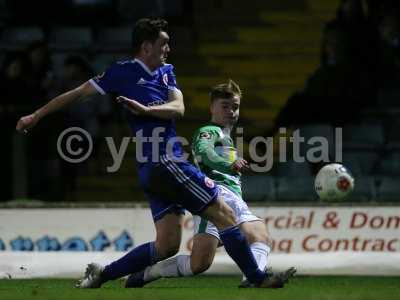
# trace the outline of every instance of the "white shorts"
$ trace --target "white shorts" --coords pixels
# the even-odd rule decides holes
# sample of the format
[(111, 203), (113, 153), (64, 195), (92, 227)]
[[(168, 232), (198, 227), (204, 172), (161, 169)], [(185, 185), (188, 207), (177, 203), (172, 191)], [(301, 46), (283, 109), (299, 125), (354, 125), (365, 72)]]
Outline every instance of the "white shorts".
[[(219, 196), (232, 208), (235, 214), (236, 218), (236, 224), (239, 225), (245, 222), (257, 221), (261, 221), (261, 219), (252, 214), (249, 209), (245, 201), (241, 197), (222, 185), (218, 185), (219, 192)], [(194, 235), (201, 233), (206, 233), (216, 237), (216, 238), (220, 240), (217, 228), (210, 222), (204, 219), (199, 216), (193, 216), (194, 226)]]

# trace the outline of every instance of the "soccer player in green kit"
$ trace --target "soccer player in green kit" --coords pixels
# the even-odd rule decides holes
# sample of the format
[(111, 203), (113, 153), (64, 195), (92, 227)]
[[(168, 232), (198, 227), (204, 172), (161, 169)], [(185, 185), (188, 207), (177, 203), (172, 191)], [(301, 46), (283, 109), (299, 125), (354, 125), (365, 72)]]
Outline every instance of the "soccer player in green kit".
[[(210, 106), (211, 122), (197, 130), (193, 137), (192, 148), (195, 162), (202, 171), (217, 184), (224, 200), (235, 212), (237, 224), (246, 237), (259, 269), (265, 271), (269, 265), (268, 256), (270, 252), (266, 227), (263, 221), (251, 213), (247, 205), (242, 198), (241, 183), (241, 173), (249, 168), (247, 161), (237, 155), (237, 151), (231, 137), (231, 130), (238, 120), (241, 96), (240, 87), (230, 79), (229, 82), (215, 86), (210, 93), (211, 102)], [(194, 216), (194, 233), (193, 246), (191, 255), (179, 255), (148, 267), (143, 271), (131, 275), (126, 282), (126, 287), (141, 287), (150, 282), (162, 277), (179, 277), (192, 276), (206, 271), (212, 264), (216, 250), (220, 243), (220, 239), (217, 228), (210, 222), (198, 216)], [(277, 273), (272, 275), (276, 281), (276, 287), (282, 287), (294, 273), (296, 269), (292, 268), (283, 273)], [(253, 287), (244, 277), (240, 287)]]

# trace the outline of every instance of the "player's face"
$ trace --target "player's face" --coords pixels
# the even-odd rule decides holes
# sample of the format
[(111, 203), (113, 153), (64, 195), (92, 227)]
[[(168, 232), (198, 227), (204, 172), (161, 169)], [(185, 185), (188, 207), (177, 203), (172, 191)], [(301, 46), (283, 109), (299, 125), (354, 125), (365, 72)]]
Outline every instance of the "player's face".
[(149, 63), (153, 68), (157, 68), (163, 65), (166, 61), (170, 50), (168, 42), (169, 42), (169, 37), (167, 33), (163, 31), (161, 31), (159, 35), (159, 38), (151, 45), (149, 53)]
[(215, 99), (210, 108), (212, 117), (212, 121), (222, 126), (232, 126), (236, 124), (238, 120), (239, 116), (240, 101), (240, 97), (235, 95), (231, 98), (225, 99)]

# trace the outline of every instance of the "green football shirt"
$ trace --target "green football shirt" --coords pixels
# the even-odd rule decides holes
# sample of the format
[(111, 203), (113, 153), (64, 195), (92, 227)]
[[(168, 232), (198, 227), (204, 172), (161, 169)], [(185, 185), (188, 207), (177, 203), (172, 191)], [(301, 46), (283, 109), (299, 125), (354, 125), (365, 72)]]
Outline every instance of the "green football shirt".
[(214, 124), (209, 124), (198, 129), (193, 136), (192, 149), (194, 160), (197, 165), (208, 177), (212, 179), (218, 184), (222, 184), (240, 196), (242, 196), (241, 185), (241, 174), (231, 169), (231, 167), (238, 157), (236, 148), (230, 135), (229, 131), (218, 125)]

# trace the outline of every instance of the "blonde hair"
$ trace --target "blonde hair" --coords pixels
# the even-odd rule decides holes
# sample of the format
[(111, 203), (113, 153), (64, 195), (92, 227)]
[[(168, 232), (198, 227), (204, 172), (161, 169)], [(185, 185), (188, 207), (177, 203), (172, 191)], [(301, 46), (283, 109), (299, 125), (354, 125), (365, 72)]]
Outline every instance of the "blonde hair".
[(227, 83), (219, 84), (215, 86), (211, 89), (210, 96), (211, 102), (215, 101), (215, 99), (228, 99), (233, 97), (234, 96), (242, 97), (242, 92), (238, 84), (233, 81), (233, 80), (229, 79)]

